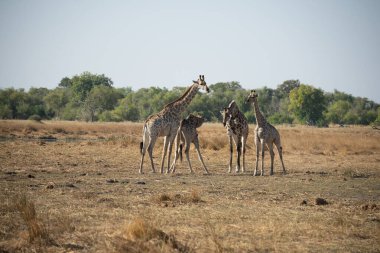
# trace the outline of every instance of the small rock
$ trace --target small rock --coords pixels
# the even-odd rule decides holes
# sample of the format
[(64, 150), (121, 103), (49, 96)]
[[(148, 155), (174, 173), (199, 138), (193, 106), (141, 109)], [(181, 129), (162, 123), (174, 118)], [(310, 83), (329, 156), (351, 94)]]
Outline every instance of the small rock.
[(30, 174), (29, 173), (27, 177), (30, 178), (35, 178), (35, 176)]
[(87, 176), (89, 174), (85, 173), (82, 173), (78, 176)]
[(50, 182), (50, 184), (49, 182), (46, 188), (49, 189), (53, 189), (54, 187), (54, 183)]
[(129, 180), (123, 180), (122, 179), (121, 184), (128, 184), (129, 182)]
[(76, 186), (75, 185), (71, 183), (68, 183), (64, 186), (71, 188), (76, 188)]
[(102, 173), (100, 172), (98, 172), (97, 175), (102, 175)]
[(328, 201), (322, 198), (316, 198), (315, 202), (317, 206), (318, 205), (326, 205), (330, 203), (326, 202)]
[(147, 184), (143, 181), (139, 181), (135, 183), (138, 184), (144, 185)]
[(115, 183), (119, 182), (115, 179), (109, 179), (105, 181), (108, 183)]
[(301, 203), (301, 205), (307, 205), (307, 200), (303, 200)]

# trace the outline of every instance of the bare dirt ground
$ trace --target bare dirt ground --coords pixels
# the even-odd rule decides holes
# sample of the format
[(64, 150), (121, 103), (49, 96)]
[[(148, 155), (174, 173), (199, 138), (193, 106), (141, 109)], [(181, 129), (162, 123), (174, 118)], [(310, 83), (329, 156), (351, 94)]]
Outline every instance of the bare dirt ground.
[[(282, 176), (277, 152), (275, 159), (275, 176), (268, 176), (270, 159), (268, 151), (265, 158), (266, 176), (252, 177), (255, 162), (252, 124), (248, 144), (246, 173), (227, 173), (228, 153), (227, 136), (221, 124), (205, 124), (200, 129), (201, 150), (211, 175), (205, 175), (194, 150), (190, 151), (195, 174), (189, 174), (186, 161), (178, 165), (176, 174), (165, 175), (151, 173), (147, 155), (143, 175), (137, 174), (140, 161), (139, 144), (141, 139), (142, 123), (109, 123), (0, 121), (0, 252), (380, 252), (380, 131), (366, 127), (328, 128), (322, 129), (297, 126), (278, 126), (284, 149), (284, 162), (289, 174)], [(156, 144), (154, 153), (156, 169), (160, 168), (162, 141)]]

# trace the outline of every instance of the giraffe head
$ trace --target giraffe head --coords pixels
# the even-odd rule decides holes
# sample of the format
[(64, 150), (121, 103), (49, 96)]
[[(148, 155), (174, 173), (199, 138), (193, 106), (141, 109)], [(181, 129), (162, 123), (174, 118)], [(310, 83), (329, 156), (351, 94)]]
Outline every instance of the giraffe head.
[(257, 100), (258, 95), (255, 90), (251, 90), (251, 91), (246, 101), (246, 103), (255, 103)]
[(186, 119), (189, 123), (193, 124), (195, 128), (196, 128), (200, 127), (203, 123), (204, 122), (204, 118), (202, 116), (198, 116), (193, 114), (190, 114)]
[(225, 106), (221, 112), (220, 110), (220, 112), (222, 116), (222, 120), (223, 126), (226, 126), (226, 124), (230, 117), (230, 114), (228, 112), (228, 108), (226, 107)]
[(210, 90), (207, 85), (204, 78), (204, 75), (199, 75), (199, 79), (197, 81), (193, 81), (193, 83), (198, 84), (199, 87), (204, 90), (208, 93), (210, 92)]

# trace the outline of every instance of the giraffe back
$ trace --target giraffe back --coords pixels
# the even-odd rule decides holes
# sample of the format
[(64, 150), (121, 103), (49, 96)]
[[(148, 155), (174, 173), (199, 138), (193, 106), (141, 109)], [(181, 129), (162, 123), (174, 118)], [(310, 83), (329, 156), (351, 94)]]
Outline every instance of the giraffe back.
[(191, 114), (187, 117), (187, 118), (182, 120), (180, 126), (181, 131), (183, 136), (181, 137), (185, 136), (185, 138), (192, 142), (197, 136), (198, 135), (197, 132), (196, 128), (198, 128), (202, 125), (204, 121), (203, 117), (198, 116)]

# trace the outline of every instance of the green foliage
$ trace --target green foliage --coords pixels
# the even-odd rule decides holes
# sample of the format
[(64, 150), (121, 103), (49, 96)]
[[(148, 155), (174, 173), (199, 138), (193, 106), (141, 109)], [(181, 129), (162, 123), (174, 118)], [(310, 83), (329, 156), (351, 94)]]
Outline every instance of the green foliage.
[[(187, 87), (175, 87), (170, 90), (158, 87), (142, 88), (134, 92), (130, 87), (124, 88), (114, 88), (111, 79), (103, 75), (98, 75), (85, 72), (81, 74), (63, 78), (55, 89), (37, 88), (32, 88), (27, 92), (22, 89), (9, 88), (0, 90), (0, 119), (26, 119), (30, 118), (72, 120), (103, 121), (144, 121), (148, 116), (161, 110), (165, 105), (181, 96)], [(337, 91), (325, 94), (319, 89), (307, 85), (301, 84), (299, 80), (286, 80), (275, 89), (264, 87), (256, 90), (258, 94), (259, 107), (270, 123), (277, 124), (299, 122), (322, 126), (328, 123), (347, 124), (380, 124), (380, 112), (379, 105), (365, 98), (356, 97)], [(197, 113), (203, 116), (206, 121), (220, 122), (221, 118), (220, 111), (234, 99), (250, 124), (256, 122), (255, 115), (251, 104), (245, 103), (250, 90), (244, 90), (238, 82), (220, 82), (209, 86), (211, 93), (198, 92), (183, 114), (183, 118), (190, 113)]]
[(292, 117), (288, 114), (284, 114), (277, 112), (268, 117), (268, 121), (273, 124), (284, 124), (282, 123), (290, 124), (294, 121), (293, 117)]
[(327, 109), (326, 118), (329, 122), (337, 124), (341, 124), (344, 122), (344, 118), (348, 111), (349, 111), (351, 106), (349, 102), (347, 101), (342, 100), (338, 100), (331, 104)]
[(322, 90), (313, 87), (308, 85), (301, 84), (298, 88), (293, 89), (290, 93), (290, 100), (289, 109), (295, 116), (299, 121), (303, 123), (307, 123), (312, 125), (316, 125), (323, 120), (323, 113), (326, 107), (326, 100)]
[(69, 81), (64, 81), (70, 83), (70, 85), (65, 87), (69, 87), (72, 91), (72, 93), (77, 102), (84, 102), (90, 92), (94, 87), (99, 86), (112, 87), (113, 83), (111, 79), (105, 76), (104, 74), (100, 75), (92, 74), (89, 72), (85, 72), (80, 75), (73, 76)]

